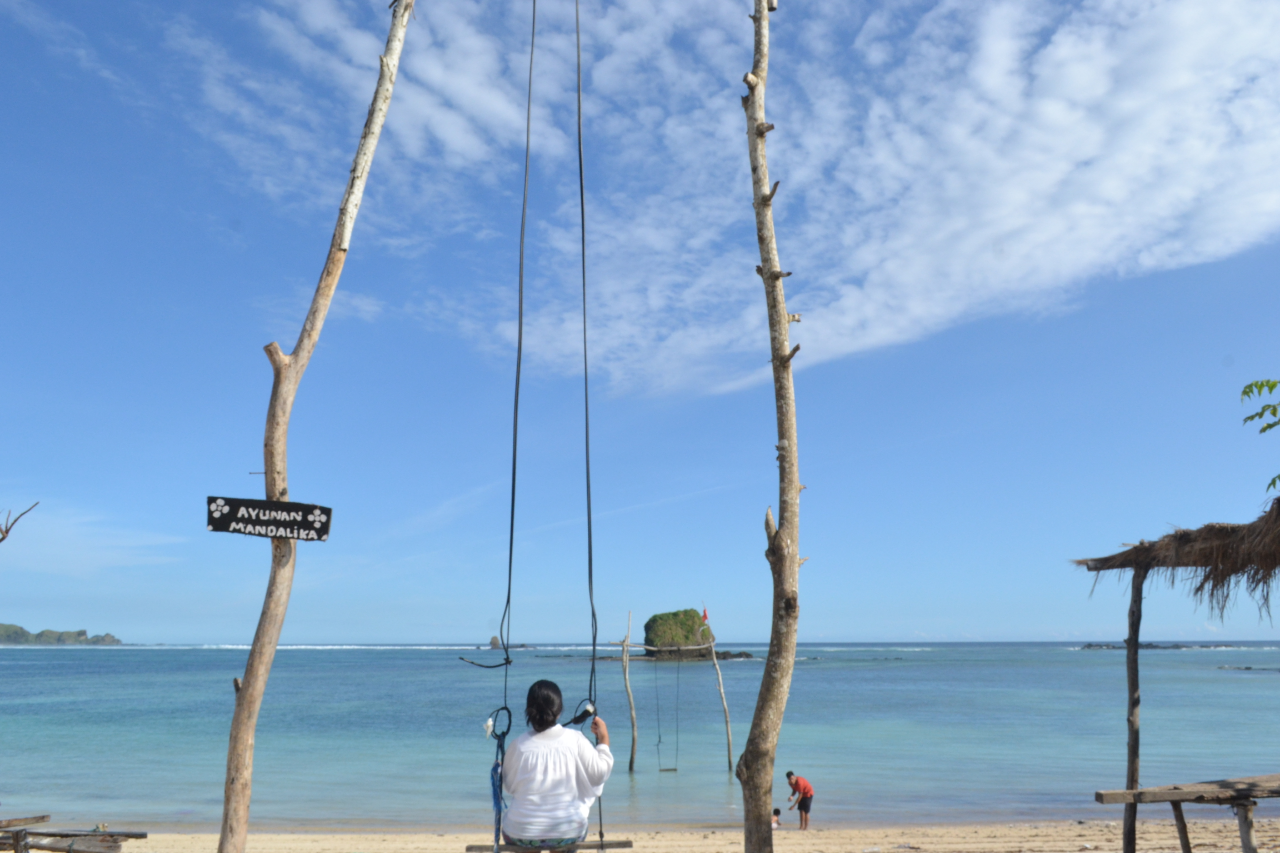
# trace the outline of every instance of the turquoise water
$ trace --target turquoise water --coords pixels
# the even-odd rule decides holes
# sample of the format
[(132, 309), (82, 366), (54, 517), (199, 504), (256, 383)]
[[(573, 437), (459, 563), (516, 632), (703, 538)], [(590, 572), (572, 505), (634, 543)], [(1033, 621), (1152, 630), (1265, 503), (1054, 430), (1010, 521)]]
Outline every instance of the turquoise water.
[[(1094, 790), (1124, 786), (1124, 652), (1082, 650), (1069, 644), (802, 645), (778, 753), (776, 799), (785, 808), (784, 771), (794, 769), (815, 785), (814, 826), (946, 821), (1116, 818), (1120, 810), (1093, 803)], [(470, 647), (284, 647), (277, 656), (259, 724), (252, 817), (256, 828), (325, 827), (481, 828), (490, 820), (487, 774), (493, 750), (481, 731), (488, 712), (501, 703), (501, 672), (468, 667), (457, 656), (493, 656)], [(6, 816), (52, 812), (59, 824), (214, 829), (219, 820), (233, 677), (241, 674), (248, 649), (183, 647), (0, 648), (0, 809)], [(638, 660), (631, 671), (640, 727), (635, 774), (625, 772), (630, 738), (620, 665), (600, 663), (600, 709), (610, 726), (617, 764), (603, 801), (607, 823), (728, 825), (739, 821), (740, 794), (727, 768), (722, 708), (711, 663), (654, 663)], [(1280, 645), (1248, 643), (1239, 648), (1143, 652), (1143, 784), (1151, 785), (1280, 771)], [(557, 680), (572, 704), (585, 689), (589, 663), (581, 646), (513, 651), (512, 706), (537, 677)], [(744, 744), (763, 661), (722, 661), (736, 748)], [(658, 724), (663, 764), (679, 771), (658, 772)], [(763, 656), (763, 646), (733, 646)]]

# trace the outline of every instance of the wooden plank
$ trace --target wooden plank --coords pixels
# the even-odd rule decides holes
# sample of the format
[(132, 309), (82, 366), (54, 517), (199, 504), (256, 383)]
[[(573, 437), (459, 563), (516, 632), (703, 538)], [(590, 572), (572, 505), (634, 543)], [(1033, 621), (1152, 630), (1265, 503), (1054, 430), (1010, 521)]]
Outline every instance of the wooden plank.
[[(634, 846), (632, 840), (618, 840), (614, 841), (594, 842), (585, 841), (569, 846), (553, 848), (529, 848), (505, 844), (498, 846), (499, 853), (529, 853), (530, 850), (541, 849), (553, 850), (557, 853), (571, 853), (579, 850), (622, 849), (630, 849)], [(491, 844), (486, 845), (466, 845), (466, 853), (492, 853), (495, 847)]]
[(75, 838), (47, 839), (39, 840), (32, 838), (28, 838), (28, 850), (50, 851), (48, 853), (122, 853), (122, 844), (118, 842), (113, 842), (92, 838), (79, 837)]
[[(27, 834), (25, 844), (27, 849), (32, 850), (51, 851), (51, 853), (122, 853), (122, 841), (89, 837), (36, 839)], [(15, 845), (10, 833), (3, 833), (4, 837), (0, 839), (0, 850), (15, 850)]]
[(6, 829), (12, 827), (17, 827), (31, 825), (50, 821), (51, 815), (42, 815), (40, 816), (0, 820), (0, 829)]
[(40, 831), (30, 830), (27, 835), (33, 836), (66, 838), (81, 837), (96, 837), (106, 840), (145, 839), (149, 836), (147, 832), (138, 832), (103, 830), (52, 830)]
[(1135, 790), (1099, 791), (1095, 793), (1095, 801), (1105, 804), (1173, 802), (1189, 802), (1223, 804), (1249, 799), (1280, 797), (1280, 774), (1146, 788)]

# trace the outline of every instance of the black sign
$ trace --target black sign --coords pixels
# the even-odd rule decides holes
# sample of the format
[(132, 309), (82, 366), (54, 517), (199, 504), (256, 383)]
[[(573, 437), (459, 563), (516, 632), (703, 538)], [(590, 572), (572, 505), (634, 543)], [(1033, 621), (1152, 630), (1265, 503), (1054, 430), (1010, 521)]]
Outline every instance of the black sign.
[(285, 538), (301, 540), (324, 541), (328, 539), (332, 509), (310, 504), (221, 497), (208, 497), (207, 529), (211, 531), (236, 533), (271, 538)]

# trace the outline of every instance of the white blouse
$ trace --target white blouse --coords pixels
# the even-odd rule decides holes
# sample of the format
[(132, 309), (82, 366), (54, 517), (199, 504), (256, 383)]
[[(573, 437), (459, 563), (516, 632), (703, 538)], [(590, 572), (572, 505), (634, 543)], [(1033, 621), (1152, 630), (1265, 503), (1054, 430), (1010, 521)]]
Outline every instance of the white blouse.
[(580, 838), (587, 829), (590, 808), (596, 797), (600, 796), (613, 767), (613, 757), (608, 745), (593, 746), (580, 731), (556, 725), (540, 733), (528, 731), (520, 735), (507, 749), (503, 767), (503, 787), (510, 799), (503, 820), (503, 829), (510, 837), (520, 839)]

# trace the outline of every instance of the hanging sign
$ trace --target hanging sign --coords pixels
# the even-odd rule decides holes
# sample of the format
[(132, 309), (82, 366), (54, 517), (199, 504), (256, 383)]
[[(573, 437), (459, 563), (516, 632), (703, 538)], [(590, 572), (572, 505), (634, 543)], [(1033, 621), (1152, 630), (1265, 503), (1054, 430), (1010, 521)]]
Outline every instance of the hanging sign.
[(328, 539), (332, 512), (330, 508), (310, 504), (210, 496), (207, 500), (207, 529), (211, 531), (239, 533), (254, 536), (303, 540), (324, 541)]

